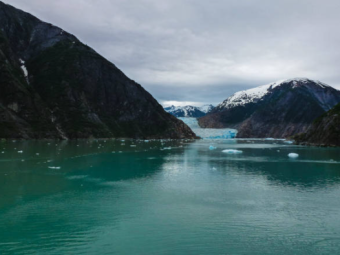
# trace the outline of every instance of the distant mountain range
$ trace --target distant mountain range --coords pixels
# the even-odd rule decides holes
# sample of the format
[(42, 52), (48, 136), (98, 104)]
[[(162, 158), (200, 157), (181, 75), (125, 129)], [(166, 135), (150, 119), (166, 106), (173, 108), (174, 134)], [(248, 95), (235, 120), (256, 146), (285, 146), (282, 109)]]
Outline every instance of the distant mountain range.
[(121, 137), (138, 138), (192, 138), (196, 137), (190, 128), (181, 121), (166, 112), (156, 100), (136, 82), (130, 79), (113, 64), (86, 45), (81, 42), (73, 35), (51, 24), (46, 23), (27, 13), (17, 9), (0, 1), (0, 138), (18, 138), (28, 139), (51, 138), (69, 139), (94, 137), (99, 138)]
[(167, 112), (175, 116), (176, 117), (196, 117), (196, 118), (204, 116), (208, 113), (212, 111), (214, 108), (214, 106), (210, 104), (211, 105), (203, 105), (202, 107), (190, 106), (172, 106), (164, 108), (166, 112)]
[(318, 81), (311, 80), (306, 78), (296, 78), (272, 83), (271, 84), (247, 90), (238, 92), (228, 98), (204, 117), (199, 118), (199, 125), (204, 128), (234, 128), (238, 129), (238, 133), (237, 137), (246, 138), (261, 138), (265, 137), (286, 138), (297, 134), (306, 132), (312, 125), (315, 119), (331, 109), (340, 102), (340, 91), (335, 89), (330, 86)]

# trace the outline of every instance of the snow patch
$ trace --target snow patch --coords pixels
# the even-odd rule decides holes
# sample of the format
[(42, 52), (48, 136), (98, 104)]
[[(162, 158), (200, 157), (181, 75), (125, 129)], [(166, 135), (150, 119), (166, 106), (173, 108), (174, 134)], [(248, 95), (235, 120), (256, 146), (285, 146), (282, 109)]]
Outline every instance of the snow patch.
[(214, 106), (210, 104), (208, 105), (204, 105), (198, 108), (202, 111), (202, 112), (207, 113), (211, 111), (214, 107)]
[(24, 61), (21, 59), (19, 59), (20, 65), (22, 70), (23, 70), (25, 78), (28, 84), (29, 84), (28, 75), (28, 71), (25, 65), (25, 61)]

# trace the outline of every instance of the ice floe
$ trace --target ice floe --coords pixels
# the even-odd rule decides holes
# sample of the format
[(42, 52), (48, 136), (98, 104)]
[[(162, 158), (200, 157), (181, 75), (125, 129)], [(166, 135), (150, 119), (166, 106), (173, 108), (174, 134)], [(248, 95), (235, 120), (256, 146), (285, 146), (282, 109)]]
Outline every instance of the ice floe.
[(243, 153), (243, 151), (234, 149), (227, 149), (222, 151), (223, 153), (232, 154), (239, 154)]
[(298, 158), (299, 156), (299, 154), (295, 153), (289, 153), (288, 156), (290, 158)]

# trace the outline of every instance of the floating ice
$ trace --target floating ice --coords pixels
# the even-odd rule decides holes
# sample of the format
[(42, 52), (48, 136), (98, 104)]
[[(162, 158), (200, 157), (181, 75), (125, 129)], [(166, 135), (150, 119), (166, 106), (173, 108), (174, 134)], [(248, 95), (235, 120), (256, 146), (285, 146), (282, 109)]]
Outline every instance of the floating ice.
[(299, 156), (299, 154), (295, 153), (290, 153), (289, 152), (288, 157), (293, 158), (298, 158)]
[(222, 151), (223, 153), (232, 154), (240, 154), (244, 152), (240, 150), (231, 149), (227, 149)]
[(217, 148), (211, 145), (209, 146), (209, 150), (213, 150), (217, 149)]
[(18, 153), (23, 153), (23, 151), (18, 151)]
[(47, 167), (50, 169), (61, 169), (61, 167), (57, 167), (51, 166), (53, 167)]
[(284, 141), (284, 143), (289, 144), (293, 144), (293, 141)]

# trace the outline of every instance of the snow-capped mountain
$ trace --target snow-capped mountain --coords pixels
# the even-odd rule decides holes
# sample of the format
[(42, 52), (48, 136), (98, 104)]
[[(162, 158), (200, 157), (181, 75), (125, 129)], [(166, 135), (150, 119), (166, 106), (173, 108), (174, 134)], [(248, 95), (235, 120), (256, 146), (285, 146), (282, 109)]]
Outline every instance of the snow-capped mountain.
[(217, 106), (216, 106), (215, 110), (218, 111), (223, 109), (227, 109), (248, 104), (249, 103), (255, 103), (262, 99), (266, 95), (271, 92), (276, 88), (281, 86), (285, 84), (290, 84), (292, 89), (294, 89), (303, 86), (309, 85), (312, 83), (322, 88), (329, 88), (330, 86), (326, 84), (319, 81), (314, 81), (307, 78), (296, 78), (292, 79), (283, 80), (272, 83), (254, 88), (242, 91), (237, 92), (231, 96), (223, 102)]
[(209, 104), (208, 105), (204, 105), (198, 108), (203, 112), (206, 113), (206, 114), (212, 111), (215, 107), (213, 105)]
[(202, 107), (190, 106), (173, 106), (172, 104), (172, 106), (164, 108), (167, 112), (177, 117), (196, 117), (196, 118), (204, 116), (211, 111), (215, 107), (212, 105), (203, 105)]
[(329, 110), (340, 102), (340, 91), (333, 88), (321, 82), (305, 78), (296, 78), (294, 79), (284, 80), (243, 91), (238, 92), (228, 98), (205, 116), (199, 119), (199, 125), (204, 128), (234, 128), (238, 129), (238, 137), (254, 137), (258, 138), (267, 137), (284, 138), (306, 131), (311, 125), (315, 119)]

